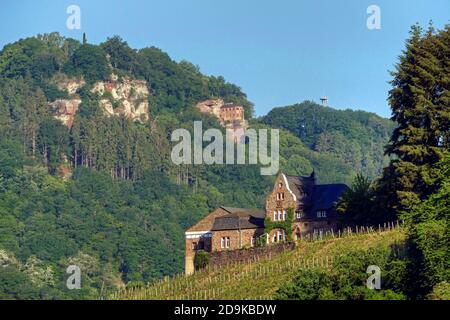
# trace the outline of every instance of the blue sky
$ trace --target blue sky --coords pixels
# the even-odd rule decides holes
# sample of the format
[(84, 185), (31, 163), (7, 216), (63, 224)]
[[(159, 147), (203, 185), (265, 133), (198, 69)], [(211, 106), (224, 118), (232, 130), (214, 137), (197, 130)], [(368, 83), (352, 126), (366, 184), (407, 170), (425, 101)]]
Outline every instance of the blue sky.
[[(329, 105), (338, 108), (364, 109), (388, 118), (390, 111), (386, 100), (389, 87), (389, 74), (404, 46), (404, 41), (408, 36), (409, 27), (417, 21), (425, 27), (431, 18), (438, 29), (449, 23), (450, 1), (446, 0), (289, 0), (268, 1), (262, 0), (202, 0), (128, 1), (34, 0), (21, 1), (3, 0), (0, 15), (0, 46), (39, 33), (57, 31), (65, 36), (81, 39), (82, 33), (86, 31), (89, 43), (99, 43), (116, 33), (126, 40), (132, 48), (139, 48), (154, 45), (167, 52), (175, 60), (185, 59), (200, 66), (202, 73), (224, 76), (227, 80), (240, 86), (255, 105), (256, 116), (265, 114), (274, 107), (287, 105), (306, 100), (318, 101), (321, 95), (329, 96)], [(73, 3), (81, 8), (81, 30), (70, 30), (66, 28), (66, 8)], [(366, 27), (367, 7), (374, 4), (381, 8), (381, 30), (370, 30)]]

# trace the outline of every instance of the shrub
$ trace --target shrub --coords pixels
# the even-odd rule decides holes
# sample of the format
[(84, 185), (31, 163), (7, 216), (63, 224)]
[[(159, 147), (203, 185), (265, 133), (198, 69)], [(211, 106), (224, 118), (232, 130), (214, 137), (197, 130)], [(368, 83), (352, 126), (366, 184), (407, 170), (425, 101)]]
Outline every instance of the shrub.
[(291, 283), (283, 286), (277, 291), (276, 299), (285, 300), (291, 299), (298, 300), (308, 300), (331, 299), (335, 298), (332, 287), (333, 283), (333, 279), (326, 273), (322, 271), (313, 269), (309, 270), (305, 270), (301, 269), (297, 274)]
[[(332, 270), (306, 269), (299, 270), (293, 279), (279, 288), (276, 294), (276, 299), (315, 300), (339, 299), (362, 300), (400, 300), (405, 299), (405, 294), (398, 288), (402, 288), (402, 284), (398, 277), (404, 269), (404, 265), (397, 259), (393, 259), (391, 251), (381, 247), (367, 250), (356, 250), (345, 255), (339, 257), (334, 261)], [(378, 265), (382, 271), (381, 276), (381, 290), (371, 290), (366, 287), (366, 281), (369, 275), (366, 272), (368, 265)]]
[(209, 264), (210, 254), (207, 252), (203, 250), (199, 250), (195, 255), (194, 260), (194, 265), (196, 270), (198, 270), (204, 268)]
[(436, 300), (450, 300), (450, 283), (444, 281), (438, 284), (434, 287), (432, 292), (428, 297), (429, 299)]

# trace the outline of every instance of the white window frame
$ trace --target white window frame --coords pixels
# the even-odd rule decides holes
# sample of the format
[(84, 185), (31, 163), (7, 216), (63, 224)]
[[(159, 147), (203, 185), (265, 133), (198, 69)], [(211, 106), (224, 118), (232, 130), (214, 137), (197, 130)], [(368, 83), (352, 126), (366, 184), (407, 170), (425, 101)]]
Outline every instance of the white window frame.
[(225, 248), (225, 237), (221, 237), (221, 247), (222, 249)]
[(317, 211), (317, 217), (320, 218), (325, 218), (327, 217), (327, 213), (326, 210), (321, 210)]
[(284, 230), (278, 230), (277, 233), (277, 242), (281, 242), (285, 240), (285, 235)]
[(273, 220), (276, 221), (277, 221), (277, 211), (274, 211), (274, 215)]
[(278, 221), (283, 221), (283, 217), (282, 212), (281, 210), (278, 210)]
[(302, 217), (302, 212), (296, 212), (296, 217), (297, 219), (301, 219)]
[(285, 221), (287, 216), (287, 214), (286, 210), (283, 210), (283, 221)]
[(225, 237), (225, 240), (226, 248), (230, 248), (231, 244), (231, 240), (230, 237)]

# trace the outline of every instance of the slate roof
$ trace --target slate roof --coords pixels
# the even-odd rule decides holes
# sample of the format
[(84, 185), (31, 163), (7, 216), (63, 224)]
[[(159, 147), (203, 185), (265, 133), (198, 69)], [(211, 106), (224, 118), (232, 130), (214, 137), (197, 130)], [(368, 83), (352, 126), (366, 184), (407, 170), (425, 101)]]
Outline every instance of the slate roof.
[[(311, 185), (313, 184), (313, 178), (309, 177), (297, 176), (286, 176), (289, 186), (291, 190), (297, 198), (297, 201), (301, 196), (301, 190), (306, 189)], [(309, 191), (307, 190), (303, 190), (307, 192)]]
[(223, 230), (236, 230), (243, 229), (264, 228), (264, 223), (265, 211), (260, 210), (256, 209), (234, 208), (230, 207), (220, 207), (230, 213), (220, 217), (216, 217), (211, 231)]
[(318, 210), (329, 209), (333, 207), (342, 194), (348, 187), (344, 184), (324, 184), (322, 185), (315, 185), (313, 188), (313, 192), (311, 197), (312, 203), (310, 203), (311, 207), (310, 210), (315, 213)]
[[(317, 219), (317, 210), (329, 210), (333, 208), (335, 204), (342, 195), (344, 191), (349, 188), (344, 184), (316, 184), (316, 178), (314, 174), (308, 177), (300, 176), (286, 176), (290, 190), (294, 193), (298, 200), (301, 200), (306, 217), (310, 219)], [(307, 195), (302, 198), (303, 191)]]
[[(297, 197), (297, 201), (301, 201), (305, 215), (308, 220), (312, 220), (317, 219), (317, 210), (331, 210), (342, 194), (348, 187), (344, 184), (316, 184), (316, 177), (313, 173), (310, 177), (298, 176), (286, 176), (287, 181), (290, 189)], [(211, 231), (264, 228), (265, 211), (257, 209), (238, 208), (230, 207), (220, 207), (224, 210), (229, 213), (215, 218)], [(330, 213), (329, 219), (334, 214), (334, 209)]]

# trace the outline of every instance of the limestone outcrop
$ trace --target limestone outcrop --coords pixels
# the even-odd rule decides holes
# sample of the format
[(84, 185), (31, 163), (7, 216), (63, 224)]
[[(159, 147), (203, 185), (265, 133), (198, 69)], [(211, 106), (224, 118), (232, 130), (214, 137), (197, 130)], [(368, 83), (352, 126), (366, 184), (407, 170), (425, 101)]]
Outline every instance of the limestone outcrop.
[[(150, 93), (146, 81), (133, 79), (126, 77), (119, 79), (114, 73), (109, 80), (96, 82), (92, 87), (91, 92), (96, 93), (100, 96), (100, 106), (106, 115), (111, 116), (118, 116), (123, 115), (128, 118), (136, 121), (145, 122), (149, 120), (149, 105), (148, 100)], [(50, 106), (54, 112), (56, 118), (60, 120), (70, 128), (73, 124), (74, 118), (79, 108), (81, 101), (77, 91), (86, 84), (83, 79), (72, 79), (61, 76), (55, 80), (56, 85), (60, 90), (64, 90), (69, 94), (69, 99), (59, 99), (50, 103)]]

